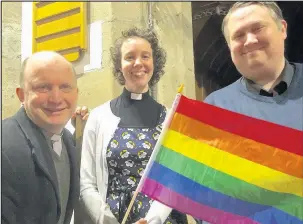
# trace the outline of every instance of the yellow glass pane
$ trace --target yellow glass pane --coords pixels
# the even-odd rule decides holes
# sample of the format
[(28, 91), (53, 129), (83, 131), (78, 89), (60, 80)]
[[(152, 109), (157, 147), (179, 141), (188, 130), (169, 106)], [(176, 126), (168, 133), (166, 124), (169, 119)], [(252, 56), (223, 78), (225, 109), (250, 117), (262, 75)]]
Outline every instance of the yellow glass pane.
[(59, 51), (75, 47), (80, 47), (80, 44), (81, 36), (79, 32), (65, 36), (53, 39), (48, 40), (40, 43), (37, 43), (37, 51), (46, 50), (55, 51)]
[(72, 61), (76, 61), (79, 57), (80, 53), (79, 52), (76, 52), (72, 53), (62, 55), (69, 61), (72, 62)]
[[(87, 47), (87, 25), (86, 2), (54, 2), (50, 3), (42, 2), (38, 3), (42, 7), (37, 7), (37, 2), (34, 2), (33, 7), (33, 46), (32, 44), (33, 53), (39, 51), (45, 50), (65, 52), (68, 48), (68, 52), (74, 48), (79, 48), (85, 51)], [(65, 54), (66, 59), (70, 61), (76, 61), (79, 57), (79, 52)]]
[(37, 26), (37, 33), (36, 38), (49, 35), (51, 34), (60, 32), (72, 29), (73, 28), (80, 27), (81, 23), (81, 18), (79, 13), (74, 15), (73, 15), (57, 20)]
[(38, 8), (35, 5), (37, 12), (35, 20), (39, 20), (55, 15), (81, 7), (81, 2), (58, 2), (51, 4)]

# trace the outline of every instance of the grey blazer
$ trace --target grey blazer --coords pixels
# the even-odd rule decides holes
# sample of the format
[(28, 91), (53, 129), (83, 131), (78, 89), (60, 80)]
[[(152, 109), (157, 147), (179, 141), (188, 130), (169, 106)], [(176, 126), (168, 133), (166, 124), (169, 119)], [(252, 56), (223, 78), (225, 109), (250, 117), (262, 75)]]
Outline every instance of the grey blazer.
[[(2, 223), (15, 224), (54, 224), (58, 222), (61, 213), (61, 209), (56, 171), (54, 165), (45, 137), (40, 130), (28, 117), (23, 107), (14, 116), (4, 120), (2, 123), (2, 146), (1, 150), (2, 158), (2, 170), (1, 174), (2, 182), (2, 195), (1, 199), (2, 207), (1, 219)], [(79, 196), (79, 165), (75, 153), (75, 145), (72, 136), (69, 131), (64, 130), (63, 135), (63, 140), (67, 150), (70, 162), (70, 190), (64, 224), (69, 224), (75, 204), (77, 203)]]

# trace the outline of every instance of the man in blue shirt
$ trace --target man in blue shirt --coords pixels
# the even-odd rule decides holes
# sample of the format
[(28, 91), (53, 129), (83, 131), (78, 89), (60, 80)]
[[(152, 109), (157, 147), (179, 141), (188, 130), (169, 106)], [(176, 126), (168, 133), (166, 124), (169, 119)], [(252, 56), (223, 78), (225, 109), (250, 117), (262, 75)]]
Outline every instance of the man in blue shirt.
[(242, 77), (234, 83), (209, 95), (205, 100), (207, 103), (236, 112), (299, 130), (303, 130), (303, 97), (303, 73), (302, 64), (288, 62), (284, 57), (285, 48), (284, 43), (287, 36), (287, 24), (278, 5), (273, 2), (237, 2), (231, 7), (222, 24), (222, 30), (230, 50), (232, 61)]
[[(287, 24), (283, 17), (281, 10), (275, 2), (236, 2), (230, 9), (228, 13), (225, 17), (222, 24), (222, 30), (229, 48), (232, 60), (237, 69), (242, 76), (239, 80), (228, 86), (212, 93), (205, 100), (204, 102), (232, 111), (302, 131), (303, 127), (303, 65), (298, 63), (292, 63), (287, 61), (284, 56), (285, 48), (284, 43), (287, 36)], [(198, 222), (205, 224), (208, 222), (202, 221)]]

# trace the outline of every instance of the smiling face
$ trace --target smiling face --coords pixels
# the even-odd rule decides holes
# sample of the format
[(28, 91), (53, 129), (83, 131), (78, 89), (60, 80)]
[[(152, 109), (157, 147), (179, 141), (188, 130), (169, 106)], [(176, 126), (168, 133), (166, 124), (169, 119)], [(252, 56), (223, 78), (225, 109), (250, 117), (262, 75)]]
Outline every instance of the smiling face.
[(251, 5), (234, 10), (231, 14), (226, 27), (226, 37), (230, 50), (232, 59), (239, 72), (245, 77), (255, 81), (255, 80), (264, 79), (264, 74), (275, 74), (284, 67), (284, 41), (287, 35), (286, 32), (287, 23), (283, 20), (279, 21), (279, 24), (274, 20), (267, 8), (259, 5)]
[(142, 93), (148, 91), (149, 86), (148, 84), (153, 74), (154, 69), (153, 62), (153, 54), (152, 49), (150, 44), (147, 40), (137, 37), (132, 37), (124, 41), (121, 48), (121, 71), (125, 80), (125, 88), (130, 91), (136, 93)]
[(53, 133), (60, 133), (70, 118), (76, 107), (77, 102), (78, 92), (75, 75), (70, 64), (63, 58), (55, 56), (45, 59), (43, 53), (41, 58), (34, 60), (33, 58), (28, 60), (24, 74), (24, 83), (23, 87), (17, 89), (17, 93), (20, 100), (24, 105), (27, 114), (32, 121), (37, 125), (48, 132)]

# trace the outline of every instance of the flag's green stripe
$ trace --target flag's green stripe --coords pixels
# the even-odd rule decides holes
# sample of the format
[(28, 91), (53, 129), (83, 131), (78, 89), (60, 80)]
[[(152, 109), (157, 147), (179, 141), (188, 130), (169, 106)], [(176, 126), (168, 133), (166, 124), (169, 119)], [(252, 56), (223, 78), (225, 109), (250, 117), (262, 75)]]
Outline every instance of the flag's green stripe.
[[(157, 156), (156, 161), (166, 167), (198, 183), (214, 190), (235, 198), (254, 203), (276, 207), (276, 208), (284, 211), (303, 220), (303, 198), (295, 195), (270, 191), (248, 183), (224, 173), (207, 166), (182, 155), (168, 148), (162, 146)], [(284, 184), (282, 180), (280, 184)]]

